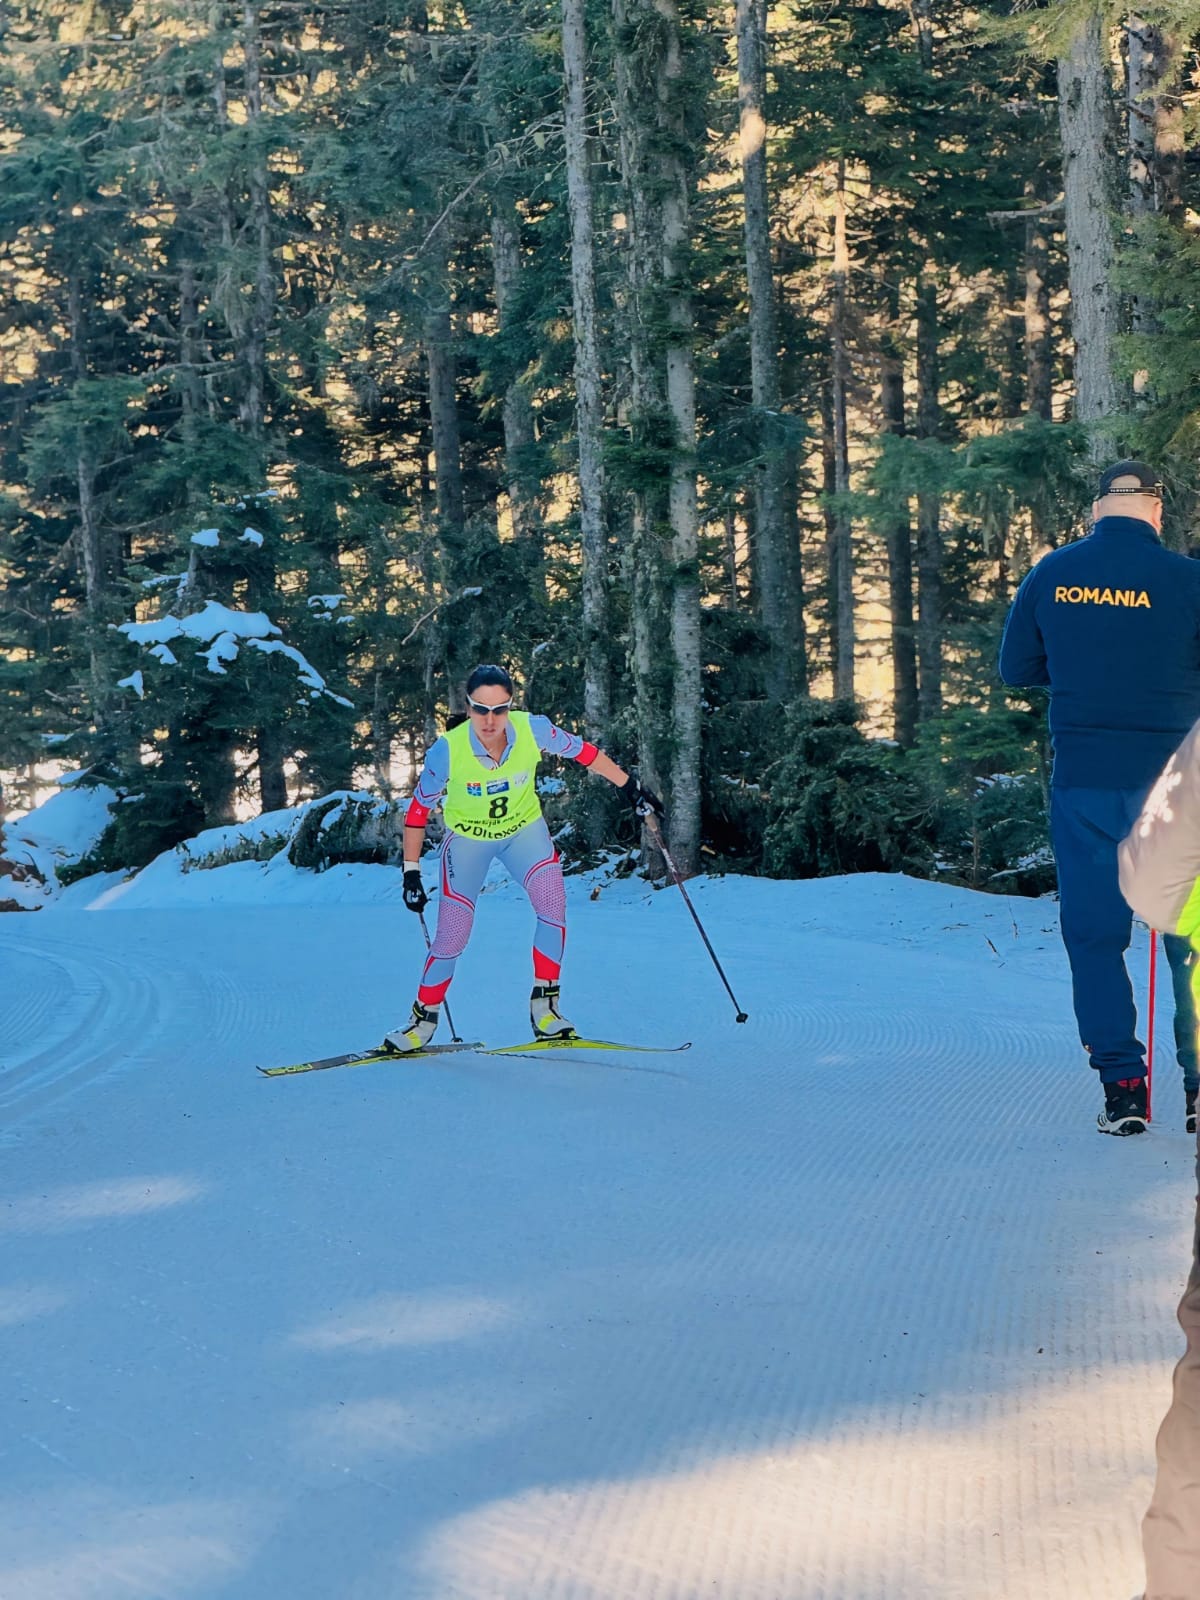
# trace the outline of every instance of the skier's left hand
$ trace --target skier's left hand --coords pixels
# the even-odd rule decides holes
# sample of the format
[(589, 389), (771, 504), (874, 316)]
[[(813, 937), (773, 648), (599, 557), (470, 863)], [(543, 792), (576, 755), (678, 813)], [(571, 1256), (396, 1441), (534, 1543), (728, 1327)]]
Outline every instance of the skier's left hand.
[(665, 814), (665, 809), (660, 799), (642, 785), (632, 773), (621, 787), (620, 792), (636, 814), (642, 817), (653, 815), (662, 818)]

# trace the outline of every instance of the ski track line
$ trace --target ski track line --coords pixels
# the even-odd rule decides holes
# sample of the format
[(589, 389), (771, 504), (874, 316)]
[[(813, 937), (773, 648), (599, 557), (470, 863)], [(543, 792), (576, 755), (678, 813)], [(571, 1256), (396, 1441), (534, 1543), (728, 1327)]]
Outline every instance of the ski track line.
[[(59, 1002), (66, 1027), (38, 1050), (6, 1066), (0, 1081), (0, 1126), (11, 1127), (42, 1106), (134, 1056), (146, 1031), (162, 1023), (168, 1000), (144, 968), (91, 949), (77, 953), (41, 945), (37, 957), (61, 974)], [(130, 1042), (112, 1044), (113, 1035)]]
[[(38, 1048), (25, 1055), (12, 1051), (0, 1072), (0, 1136), (30, 1115), (116, 1068), (151, 1059), (165, 1064), (196, 1053), (198, 1032), (217, 1038), (241, 1036), (253, 1016), (262, 1022), (263, 1006), (217, 962), (197, 971), (172, 962), (173, 952), (149, 961), (144, 950), (107, 953), (85, 940), (55, 938), (18, 953), (37, 969), (31, 981), (38, 995), (34, 1005), (58, 1026), (37, 1036)], [(46, 984), (45, 967), (53, 967), (59, 981)], [(0, 941), (5, 964), (13, 953)], [(98, 920), (97, 934), (107, 926)]]
[[(783, 1099), (819, 1086), (822, 1092), (844, 1092), (856, 1083), (872, 1087), (880, 1096), (880, 1113), (903, 1119), (917, 1111), (922, 1094), (929, 1100), (921, 1138), (944, 1142), (948, 1129), (969, 1126), (971, 1117), (1001, 1116), (1035, 1126), (1052, 1117), (1077, 1115), (1086, 1094), (1095, 1087), (1072, 1029), (1057, 1021), (1029, 1021), (977, 1011), (961, 1018), (939, 1016), (932, 1027), (929, 1010), (863, 1012), (835, 1005), (800, 1005), (761, 1012), (756, 1019), (756, 1033), (769, 1046), (755, 1057), (774, 1064), (769, 1094)], [(1037, 1089), (1012, 1106), (1013, 1074), (1027, 1074)]]
[(37, 1043), (52, 1034), (53, 1024), (62, 1007), (53, 992), (41, 980), (43, 975), (40, 959), (24, 949), (16, 949), (0, 943), (0, 965), (3, 969), (0, 993), (3, 997), (3, 1035), (0, 1039), (0, 1074), (6, 1061), (36, 1047)]

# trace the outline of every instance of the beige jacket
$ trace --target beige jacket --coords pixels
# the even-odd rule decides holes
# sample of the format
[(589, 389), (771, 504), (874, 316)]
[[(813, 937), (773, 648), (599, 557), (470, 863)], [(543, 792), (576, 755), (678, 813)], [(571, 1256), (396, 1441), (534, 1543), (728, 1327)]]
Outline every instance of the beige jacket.
[(1200, 932), (1200, 722), (1196, 723), (1167, 763), (1147, 798), (1140, 815), (1119, 850), (1120, 887), (1133, 911), (1158, 930), (1191, 938)]

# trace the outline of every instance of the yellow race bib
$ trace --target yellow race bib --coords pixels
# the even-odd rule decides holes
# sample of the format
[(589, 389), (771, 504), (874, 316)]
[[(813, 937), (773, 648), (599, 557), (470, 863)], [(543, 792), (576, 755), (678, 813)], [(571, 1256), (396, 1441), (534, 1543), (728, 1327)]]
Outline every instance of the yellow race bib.
[(485, 766), (472, 749), (469, 723), (463, 723), (446, 734), (450, 755), (450, 771), (443, 803), (443, 816), (448, 827), (467, 837), (496, 841), (509, 838), (542, 814), (536, 790), (536, 775), (541, 752), (531, 732), (528, 713), (516, 711), (509, 713), (516, 739), (501, 767)]

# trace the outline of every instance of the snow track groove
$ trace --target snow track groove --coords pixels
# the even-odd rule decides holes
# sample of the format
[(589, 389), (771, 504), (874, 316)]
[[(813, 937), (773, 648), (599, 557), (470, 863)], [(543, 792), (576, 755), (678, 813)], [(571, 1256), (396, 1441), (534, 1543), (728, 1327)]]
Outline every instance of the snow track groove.
[[(41, 992), (60, 995), (60, 1007), (48, 1014), (36, 1048), (15, 1051), (7, 1058), (0, 1081), (0, 1127), (11, 1127), (31, 1112), (129, 1058), (131, 1043), (163, 1016), (152, 979), (143, 971), (131, 971), (126, 963), (92, 949), (84, 959), (63, 949), (43, 946), (39, 952)], [(54, 969), (58, 983), (47, 985), (44, 966)], [(0, 960), (7, 963), (11, 952), (3, 949)]]
[[(6, 1005), (3, 1052), (0, 1056), (0, 1137), (35, 1112), (120, 1068), (152, 1065), (169, 1070), (176, 1051), (171, 1041), (190, 1028), (204, 1027), (213, 1042), (243, 1035), (252, 1017), (267, 1022), (281, 1013), (270, 997), (257, 1000), (235, 971), (214, 963), (198, 968), (180, 959), (177, 945), (160, 946), (140, 936), (136, 917), (102, 916), (81, 919), (98, 933), (116, 933), (109, 940), (62, 936), (59, 925), (73, 919), (50, 916), (42, 926), (50, 937), (24, 940), (20, 948), (0, 931), (0, 966), (6, 992), (15, 997), (14, 1022), (10, 1030)], [(14, 918), (25, 932), (32, 918)]]

